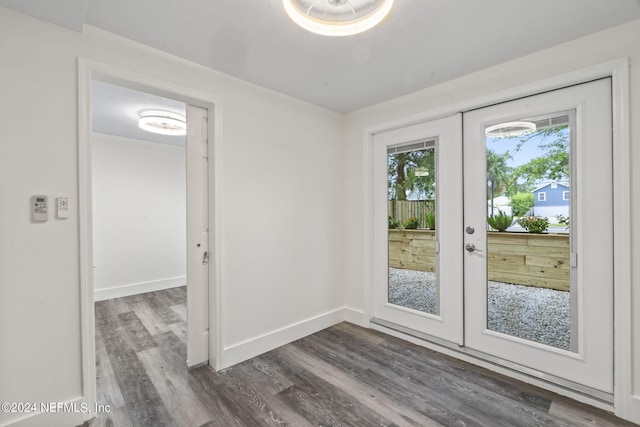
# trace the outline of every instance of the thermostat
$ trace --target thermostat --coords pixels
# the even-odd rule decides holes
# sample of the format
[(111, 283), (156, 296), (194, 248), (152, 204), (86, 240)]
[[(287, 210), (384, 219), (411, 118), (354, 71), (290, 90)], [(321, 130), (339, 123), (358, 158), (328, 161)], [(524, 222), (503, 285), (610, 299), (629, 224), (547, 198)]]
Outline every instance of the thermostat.
[(46, 195), (35, 195), (31, 197), (31, 217), (34, 222), (44, 222), (48, 220), (48, 204)]

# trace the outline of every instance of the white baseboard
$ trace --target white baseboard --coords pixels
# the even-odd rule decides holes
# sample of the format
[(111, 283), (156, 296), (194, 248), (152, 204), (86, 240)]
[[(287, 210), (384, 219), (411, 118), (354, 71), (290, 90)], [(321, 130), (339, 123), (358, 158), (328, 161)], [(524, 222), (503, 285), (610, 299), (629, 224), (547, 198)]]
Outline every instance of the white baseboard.
[(365, 313), (361, 310), (356, 309), (346, 306), (344, 308), (344, 321), (366, 328), (369, 328), (369, 320), (365, 318)]
[(129, 284), (107, 288), (97, 289), (94, 290), (94, 301), (99, 301), (150, 292), (177, 287), (186, 285), (186, 276), (177, 277), (164, 279), (138, 283)]
[(341, 308), (301, 321), (268, 333), (225, 348), (223, 350), (221, 360), (221, 367), (226, 368), (284, 345), (307, 336), (344, 321), (344, 308)]
[[(44, 426), (51, 427), (69, 427), (78, 426), (84, 423), (84, 418), (89, 408), (82, 398), (77, 399), (65, 402), (60, 402), (60, 406), (50, 402), (42, 402), (49, 408), (49, 412), (37, 412), (25, 415), (20, 418), (0, 424), (0, 427), (40, 427)], [(37, 401), (36, 405), (41, 405)]]
[(634, 395), (630, 397), (628, 410), (626, 414), (622, 414), (624, 418), (630, 421), (635, 423), (640, 424), (640, 396)]

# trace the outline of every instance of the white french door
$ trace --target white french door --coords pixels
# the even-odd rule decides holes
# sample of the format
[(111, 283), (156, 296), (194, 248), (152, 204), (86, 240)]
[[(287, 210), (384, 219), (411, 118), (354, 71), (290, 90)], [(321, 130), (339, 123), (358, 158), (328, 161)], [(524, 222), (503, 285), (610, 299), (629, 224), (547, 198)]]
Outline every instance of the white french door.
[[(462, 206), (462, 172), (461, 114), (437, 120), (378, 134), (373, 137), (374, 185), (374, 222), (376, 231), (374, 235), (375, 265), (374, 317), (461, 345), (463, 341), (463, 320), (461, 314), (463, 302), (462, 287), (462, 254), (460, 247), (463, 237), (460, 225), (462, 221), (462, 209), (452, 210), (451, 206)], [(405, 231), (402, 226), (389, 230), (390, 198), (399, 199), (396, 203), (396, 208), (430, 203), (424, 211), (435, 214), (436, 230)], [(415, 173), (432, 174), (422, 177), (422, 194), (419, 198), (406, 193), (407, 188), (398, 188), (401, 197), (390, 197), (389, 190), (390, 170), (395, 169), (410, 175), (408, 179), (421, 180)], [(403, 276), (403, 265), (416, 263), (424, 266), (421, 277), (417, 280)], [(428, 292), (431, 300), (428, 304), (415, 299)], [(395, 239), (403, 239), (401, 246), (388, 244)], [(395, 268), (390, 266), (390, 258), (395, 259)], [(415, 254), (408, 253), (411, 247)]]
[[(464, 252), (465, 346), (520, 365), (607, 393), (613, 393), (613, 249), (611, 79), (596, 81), (480, 109), (464, 114), (464, 227), (473, 227), (473, 233), (465, 232), (464, 243), (471, 246)], [(554, 161), (567, 161), (568, 173), (558, 182), (554, 181), (533, 192), (535, 197), (533, 215), (548, 217), (550, 223), (557, 221), (549, 199), (556, 193), (559, 202), (566, 200), (566, 213), (559, 214), (571, 218), (565, 233), (527, 234), (516, 242), (506, 242), (500, 233), (487, 233), (487, 203), (491, 177), (487, 170), (487, 154), (492, 146), (503, 151), (511, 138), (517, 140), (511, 155), (519, 155), (531, 142), (554, 149), (566, 144), (566, 153)], [(499, 287), (509, 281), (523, 282), (522, 291), (530, 290), (520, 303), (525, 309), (509, 318), (510, 325), (503, 325), (490, 319), (500, 311)], [(514, 138), (501, 137), (491, 142), (485, 130), (492, 125), (515, 122), (536, 123), (545, 137), (532, 142), (526, 135)], [(561, 308), (548, 307), (556, 300), (539, 299), (563, 286), (569, 302)], [(548, 174), (557, 164), (541, 161), (539, 175)], [(563, 342), (550, 339), (561, 333), (568, 338)], [(529, 331), (532, 325), (546, 330), (539, 334)], [(514, 303), (508, 309), (517, 310)]]
[[(477, 355), (574, 388), (613, 394), (613, 241), (611, 97), (610, 78), (591, 82), (470, 111), (466, 113), (373, 135), (374, 237), (374, 319), (464, 347)], [(543, 217), (552, 225), (548, 231), (529, 233), (515, 222), (504, 233), (489, 229), (488, 216), (498, 214)], [(520, 213), (511, 200), (520, 197), (531, 200), (536, 199)], [(435, 231), (423, 218), (435, 213)], [(417, 230), (413, 230), (410, 215), (417, 215)]]

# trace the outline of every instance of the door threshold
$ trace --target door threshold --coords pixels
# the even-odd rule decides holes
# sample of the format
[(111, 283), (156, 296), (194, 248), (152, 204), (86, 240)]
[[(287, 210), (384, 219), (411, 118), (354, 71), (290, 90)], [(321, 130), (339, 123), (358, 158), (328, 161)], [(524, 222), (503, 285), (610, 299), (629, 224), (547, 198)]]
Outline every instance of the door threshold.
[(469, 356), (474, 359), (499, 367), (518, 375), (517, 379), (527, 382), (524, 378), (529, 378), (562, 390), (585, 397), (594, 405), (603, 409), (613, 410), (614, 398), (613, 394), (608, 393), (568, 380), (533, 369), (518, 364), (492, 355), (465, 347), (449, 341), (436, 337), (378, 318), (372, 318), (370, 323), (388, 330), (394, 331), (432, 345), (432, 350), (445, 349)]

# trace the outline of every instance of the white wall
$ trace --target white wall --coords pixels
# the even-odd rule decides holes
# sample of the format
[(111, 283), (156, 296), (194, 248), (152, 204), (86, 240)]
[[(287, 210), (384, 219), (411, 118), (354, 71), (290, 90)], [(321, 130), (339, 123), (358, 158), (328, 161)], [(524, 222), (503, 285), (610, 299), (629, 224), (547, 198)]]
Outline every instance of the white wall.
[(94, 285), (96, 301), (172, 287), (186, 285), (186, 147), (169, 145), (102, 134), (92, 133), (92, 173)]
[[(223, 343), (229, 364), (283, 341), (339, 320), (344, 301), (342, 179), (342, 116), (89, 27), (80, 34), (0, 8), (0, 116), (3, 124), (0, 153), (0, 297), (0, 401), (65, 402), (82, 396), (79, 261), (78, 198), (78, 149), (77, 60), (79, 56), (129, 70), (215, 96), (222, 100), (222, 138), (217, 143), (223, 160), (220, 176), (221, 274)], [(29, 196), (42, 193), (53, 197), (59, 192), (71, 195), (71, 217), (66, 220), (51, 220), (43, 225), (29, 223)], [(0, 425), (18, 419), (21, 415), (0, 413)]]
[[(640, 218), (640, 182), (637, 177), (640, 166), (640, 42), (640, 19), (627, 24), (564, 44), (493, 67), (420, 91), (346, 115), (344, 159), (349, 166), (345, 180), (345, 221), (351, 224), (358, 223), (370, 208), (364, 205), (363, 190), (364, 167), (363, 150), (363, 134), (367, 127), (415, 115), (546, 78), (624, 57), (630, 57), (631, 149), (630, 155), (632, 182), (632, 218)], [(365, 249), (363, 243), (365, 237), (363, 227), (348, 227), (346, 231), (345, 253), (346, 257), (346, 306), (351, 308), (350, 313), (353, 320), (368, 321), (361, 314), (365, 309), (365, 287), (364, 260)], [(640, 263), (635, 262), (632, 269), (633, 311), (633, 352), (634, 370), (627, 375), (633, 375), (634, 392), (640, 400), (640, 309)], [(640, 228), (631, 223), (632, 259), (637, 261), (640, 250)], [(636, 415), (640, 420), (640, 406), (635, 406)]]

